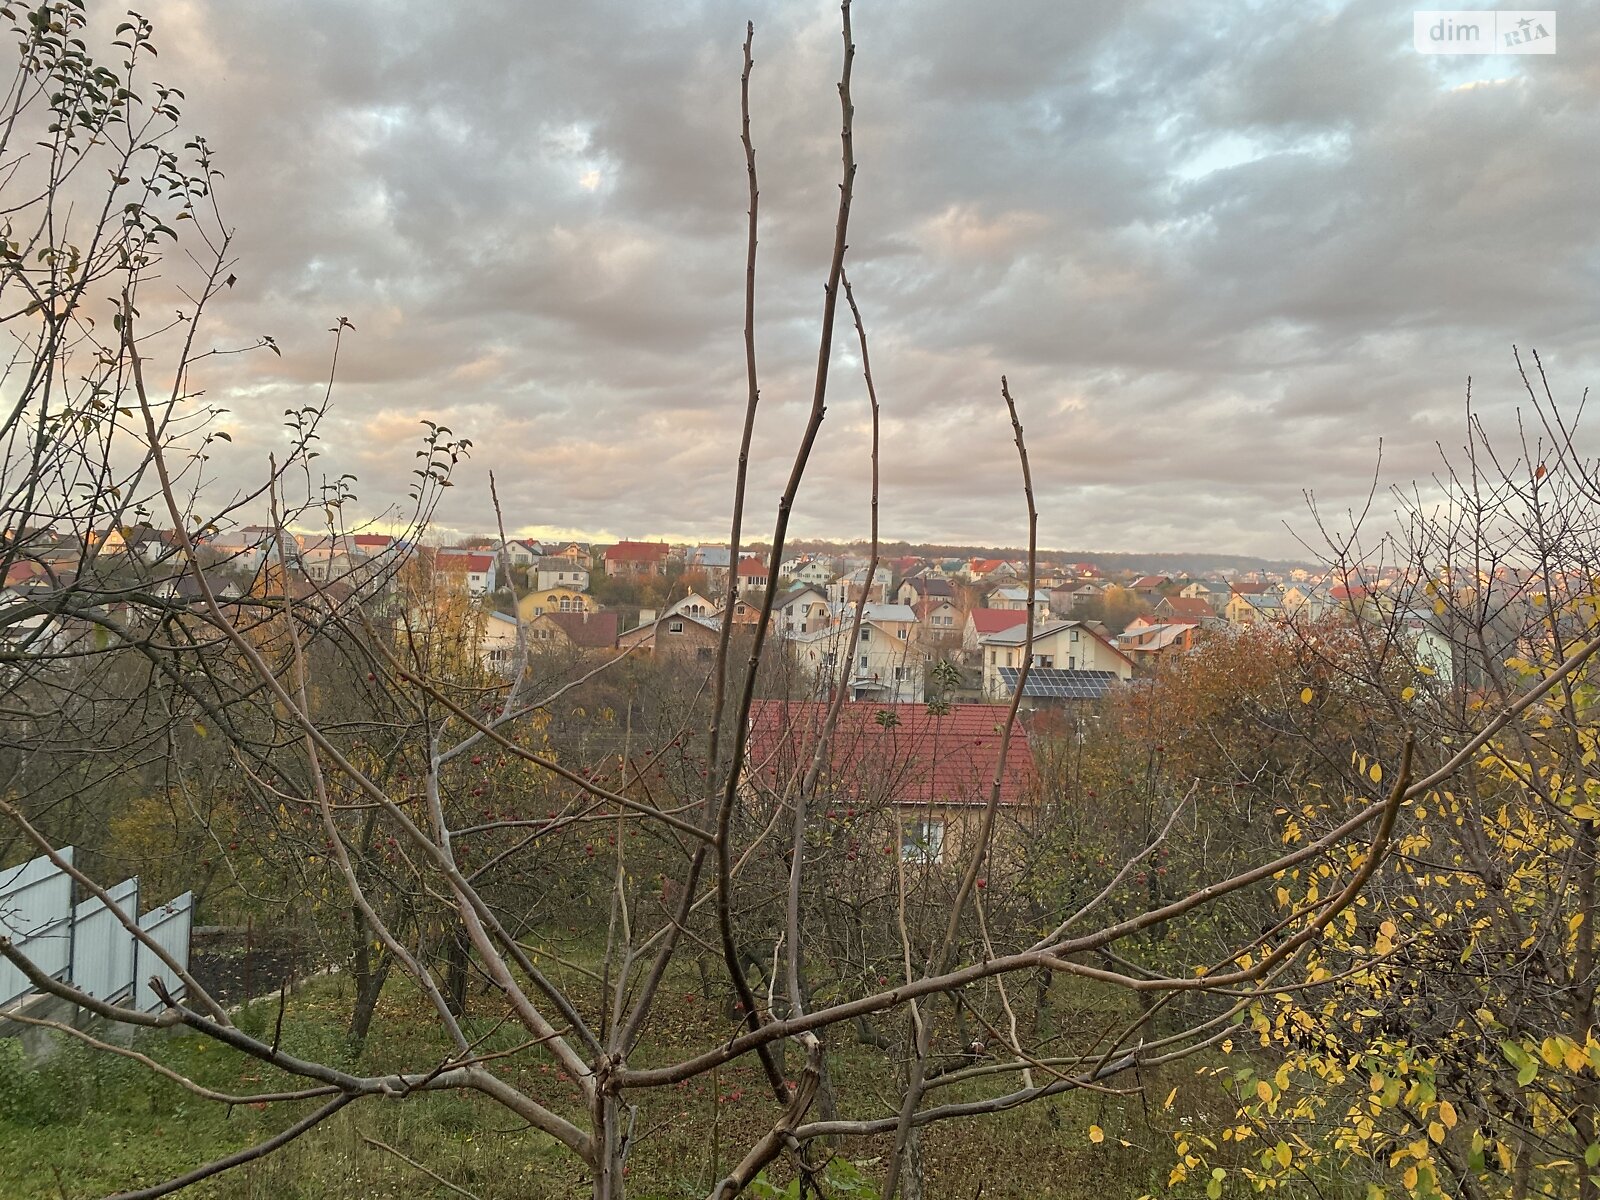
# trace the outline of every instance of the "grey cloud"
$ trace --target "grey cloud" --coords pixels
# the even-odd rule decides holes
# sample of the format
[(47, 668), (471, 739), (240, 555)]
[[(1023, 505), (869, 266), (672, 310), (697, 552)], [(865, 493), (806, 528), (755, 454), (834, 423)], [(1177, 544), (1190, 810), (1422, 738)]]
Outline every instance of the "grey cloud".
[[(1444, 62), (1409, 49), (1409, 12), (1375, 0), (1300, 5), (899, 2), (856, 6), (858, 186), (850, 260), (887, 416), (885, 536), (1018, 543), (1023, 527), (997, 378), (1008, 372), (1029, 425), (1047, 541), (1078, 547), (1286, 551), (1305, 486), (1338, 498), (1365, 494), (1380, 437), (1394, 478), (1424, 475), (1458, 423), (1466, 375), (1495, 413), (1518, 398), (1509, 344), (1535, 342), (1579, 386), (1599, 364), (1600, 245), (1592, 222), (1592, 164), (1600, 147), (1600, 32), (1592, 5), (1563, 10), (1556, 57)], [(747, 15), (757, 23), (753, 111), (762, 185), (760, 336), (764, 395), (749, 529), (769, 517), (808, 403), (837, 182), (837, 7), (830, 3), (529, 5), (485, 0), (451, 4), (157, 2), (162, 76), (186, 87), (193, 122), (222, 153), (242, 283), (216, 313), (218, 341), (273, 333), (285, 358), (229, 359), (209, 370), (211, 388), (236, 400), (249, 451), (266, 446), (279, 412), (325, 379), (333, 318), (348, 315), (330, 457), (352, 462), (374, 507), (402, 494), (417, 418), (444, 419), (479, 447), (440, 517), (455, 528), (485, 527), (491, 468), (513, 524), (598, 534), (714, 536), (725, 524), (743, 395), (742, 313), (745, 176), (737, 135), (739, 51)], [(853, 537), (866, 530), (862, 392), (849, 328), (840, 321), (830, 413), (795, 531)]]

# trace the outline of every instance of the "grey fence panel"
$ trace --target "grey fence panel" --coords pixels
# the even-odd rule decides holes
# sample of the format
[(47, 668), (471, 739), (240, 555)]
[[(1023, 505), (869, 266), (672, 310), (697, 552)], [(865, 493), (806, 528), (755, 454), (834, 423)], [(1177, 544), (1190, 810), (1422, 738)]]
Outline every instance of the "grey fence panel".
[[(193, 892), (187, 892), (140, 917), (139, 925), (149, 937), (177, 961), (187, 967), (194, 902)], [(174, 999), (184, 999), (185, 989), (174, 972), (151, 950), (141, 945), (136, 962), (135, 1006), (146, 1013), (162, 1008), (162, 1003), (149, 983), (152, 976), (159, 979)]]
[[(42, 971), (53, 977), (62, 978), (70, 972), (72, 957), (72, 908), (73, 880), (46, 857), (39, 857), (17, 868), (0, 871), (0, 937), (6, 937)], [(9, 961), (0, 961), (0, 1006), (4, 1006), (33, 989), (26, 976)], [(68, 847), (58, 853), (69, 863), (73, 861), (73, 847)]]
[[(175, 972), (128, 930), (122, 918), (136, 918), (139, 906), (139, 881), (134, 877), (105, 890), (111, 905), (94, 896), (74, 905), (74, 878), (43, 856), (20, 866), (0, 871), (0, 937), (8, 939), (45, 975), (68, 982), (100, 1000), (126, 1004), (131, 1000), (141, 1011), (153, 1011), (162, 1006), (148, 980), (155, 975), (175, 999), (183, 999), (186, 993)], [(187, 970), (194, 901), (191, 891), (137, 918), (140, 930)], [(27, 976), (8, 961), (0, 959), (0, 1010), (35, 991)], [(69, 865), (74, 859), (70, 846), (59, 853)]]
[[(124, 1001), (132, 995), (135, 967), (135, 940), (116, 913), (97, 897), (91, 897), (77, 905), (74, 911), (75, 931), (72, 940), (72, 965), (70, 978), (79, 989), (99, 999), (110, 1001)], [(135, 877), (107, 889), (107, 894), (124, 915), (131, 917), (138, 913), (139, 880)]]

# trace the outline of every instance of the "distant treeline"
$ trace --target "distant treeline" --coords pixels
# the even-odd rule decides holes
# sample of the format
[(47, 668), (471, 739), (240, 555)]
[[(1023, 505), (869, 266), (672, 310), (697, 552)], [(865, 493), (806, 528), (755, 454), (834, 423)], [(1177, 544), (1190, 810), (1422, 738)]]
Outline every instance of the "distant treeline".
[[(1040, 548), (1039, 556), (1042, 561), (1060, 563), (1091, 562), (1106, 574), (1127, 571), (1168, 574), (1203, 574), (1231, 569), (1243, 573), (1258, 571), (1282, 571), (1316, 564), (1295, 560), (1277, 560), (1245, 555), (1199, 552), (1113, 552)], [(898, 541), (880, 543), (880, 554), (886, 558), (913, 556), (929, 558), (994, 558), (1025, 560), (1026, 548), (971, 545), (918, 544)], [(785, 557), (804, 553), (826, 555), (865, 555), (870, 550), (868, 541), (839, 542), (809, 539), (789, 539)], [(750, 551), (765, 553), (770, 548), (761, 542), (748, 545)]]

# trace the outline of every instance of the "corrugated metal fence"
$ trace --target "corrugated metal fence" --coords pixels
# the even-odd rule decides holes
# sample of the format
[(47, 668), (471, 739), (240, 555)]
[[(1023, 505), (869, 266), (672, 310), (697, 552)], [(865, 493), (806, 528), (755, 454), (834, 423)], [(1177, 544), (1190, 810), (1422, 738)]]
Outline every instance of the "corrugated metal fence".
[[(187, 970), (194, 898), (190, 891), (139, 916), (139, 880), (133, 877), (105, 890), (116, 911), (94, 895), (74, 903), (76, 889), (71, 875), (42, 856), (15, 868), (0, 871), (0, 932), (42, 972), (110, 1003), (130, 1004), (147, 1013), (162, 1007), (149, 980), (158, 978), (175, 998), (182, 998), (184, 990), (173, 971), (127, 929), (122, 918), (136, 919), (140, 929)], [(34, 990), (27, 977), (9, 961), (0, 960), (0, 1010)], [(73, 863), (73, 847), (58, 852), (67, 863)]]

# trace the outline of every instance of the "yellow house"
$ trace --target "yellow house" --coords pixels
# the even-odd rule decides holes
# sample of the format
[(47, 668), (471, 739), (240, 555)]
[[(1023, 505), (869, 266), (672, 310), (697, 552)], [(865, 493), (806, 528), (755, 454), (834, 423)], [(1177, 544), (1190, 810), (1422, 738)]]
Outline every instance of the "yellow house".
[(518, 602), (519, 616), (525, 623), (547, 613), (569, 612), (578, 613), (592, 613), (598, 611), (598, 605), (592, 597), (586, 593), (566, 588), (553, 588), (529, 593), (521, 597)]

